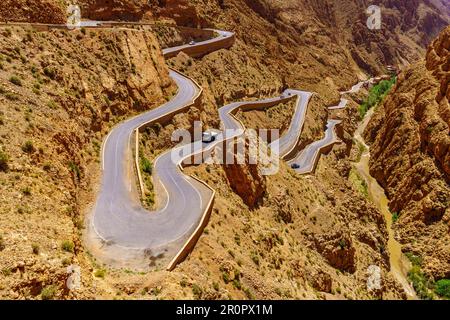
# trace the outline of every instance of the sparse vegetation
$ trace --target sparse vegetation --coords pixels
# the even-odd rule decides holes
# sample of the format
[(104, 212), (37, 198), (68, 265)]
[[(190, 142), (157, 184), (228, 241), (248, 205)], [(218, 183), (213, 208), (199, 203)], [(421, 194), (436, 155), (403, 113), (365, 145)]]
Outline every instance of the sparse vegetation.
[(77, 180), (79, 180), (81, 177), (81, 172), (78, 166), (75, 162), (71, 161), (70, 163), (69, 161), (69, 169), (74, 175)]
[(8, 164), (9, 158), (7, 154), (3, 151), (0, 148), (0, 171), (6, 172), (7, 171), (9, 167)]
[(9, 81), (15, 85), (20, 86), (22, 86), (22, 82), (20, 78), (14, 75), (10, 77), (9, 80)]
[(104, 279), (106, 275), (106, 270), (104, 269), (98, 269), (94, 272), (94, 276), (98, 278)]
[(153, 166), (151, 162), (148, 158), (146, 158), (142, 151), (143, 150), (139, 150), (139, 156), (140, 170), (141, 170), (143, 174), (142, 176), (145, 190), (144, 189), (145, 194), (145, 198), (143, 199), (145, 203), (148, 208), (152, 208), (155, 203), (154, 187), (153, 184), (151, 175), (152, 175), (153, 170)]
[(40, 248), (38, 244), (36, 243), (34, 243), (31, 245), (33, 254), (34, 254), (38, 255), (40, 252)]
[(55, 297), (57, 289), (56, 286), (52, 285), (51, 285), (43, 288), (41, 292), (41, 299), (44, 300), (51, 300)]
[(33, 143), (31, 140), (29, 140), (25, 142), (22, 146), (22, 151), (23, 151), (29, 154), (33, 153), (35, 150)]
[(26, 196), (31, 196), (32, 190), (31, 192), (31, 188), (28, 186), (22, 189), (22, 193)]
[(153, 166), (149, 159), (144, 156), (141, 156), (141, 160), (140, 161), (141, 165), (141, 169), (143, 172), (148, 174), (151, 175), (153, 170)]
[(203, 292), (202, 288), (198, 285), (197, 284), (193, 284), (192, 287), (192, 291), (195, 299), (201, 299)]
[(351, 181), (353, 185), (356, 189), (357, 190), (366, 197), (369, 195), (367, 182), (360, 176), (356, 170), (357, 169), (352, 168), (349, 175), (349, 180)]
[(45, 67), (44, 70), (44, 74), (49, 78), (53, 80), (56, 78), (56, 70), (53, 68), (49, 67)]
[(418, 297), (425, 300), (430, 300), (434, 299), (434, 296), (430, 289), (433, 288), (433, 281), (426, 276), (421, 270), (422, 264), (422, 258), (410, 252), (409, 251), (406, 255), (413, 265), (411, 269), (408, 273), (408, 278), (412, 283)]
[(61, 246), (62, 250), (66, 251), (67, 252), (73, 253), (74, 251), (75, 246), (73, 242), (74, 241), (66, 240), (62, 242)]

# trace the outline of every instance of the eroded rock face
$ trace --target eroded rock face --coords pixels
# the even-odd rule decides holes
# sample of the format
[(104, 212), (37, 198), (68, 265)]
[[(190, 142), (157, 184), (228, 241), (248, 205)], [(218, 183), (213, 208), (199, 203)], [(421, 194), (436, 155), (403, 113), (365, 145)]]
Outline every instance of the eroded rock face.
[(400, 219), (397, 226), (402, 243), (409, 243), (408, 250), (414, 250), (423, 256), (426, 269), (436, 277), (448, 276), (450, 272), (449, 232), (450, 198), (450, 107), (449, 102), (450, 90), (449, 86), (450, 78), (449, 66), (450, 56), (450, 26), (429, 47), (425, 61), (419, 62), (400, 74), (398, 83), (374, 117), (366, 131), (366, 139), (372, 142), (370, 167), (371, 173), (385, 189), (390, 201), (390, 211), (400, 213)]
[(155, 15), (160, 16), (174, 20), (178, 25), (192, 27), (199, 27), (205, 24), (207, 22), (199, 18), (196, 6), (189, 1), (185, 0), (150, 0), (149, 3), (151, 7), (152, 11)]
[(0, 21), (17, 22), (25, 22), (56, 23), (66, 23), (65, 7), (62, 6), (60, 2), (53, 0), (5, 0), (0, 7)]
[(138, 21), (144, 18), (149, 11), (150, 7), (147, 0), (81, 0), (81, 9), (83, 18), (87, 18), (95, 20), (115, 20)]
[(328, 260), (329, 264), (338, 269), (352, 273), (356, 271), (356, 266), (355, 259), (356, 251), (353, 245), (353, 242), (350, 236), (345, 234), (340, 233), (331, 234), (317, 235), (314, 240), (317, 250), (322, 256)]
[[(231, 187), (242, 199), (250, 208), (255, 208), (262, 199), (266, 192), (266, 180), (262, 173), (258, 164), (250, 164), (247, 156), (245, 160), (245, 164), (236, 164), (239, 163), (236, 153), (234, 156), (234, 164), (225, 164), (223, 167)], [(249, 146), (248, 139), (245, 143), (246, 154), (248, 154)]]
[(307, 278), (313, 287), (315, 289), (319, 291), (324, 292), (331, 293), (332, 288), (332, 284), (333, 284), (331, 276), (327, 273), (321, 270), (315, 270), (312, 272), (307, 274)]

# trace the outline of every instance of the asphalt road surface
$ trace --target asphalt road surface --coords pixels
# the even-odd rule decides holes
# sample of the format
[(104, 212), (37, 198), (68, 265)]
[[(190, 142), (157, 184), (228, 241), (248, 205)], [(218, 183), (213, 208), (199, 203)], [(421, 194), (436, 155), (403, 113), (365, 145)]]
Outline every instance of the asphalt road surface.
[(294, 169), (297, 173), (302, 174), (311, 173), (314, 169), (317, 160), (320, 155), (321, 150), (337, 142), (338, 140), (335, 129), (335, 126), (342, 121), (336, 120), (329, 120), (327, 124), (327, 128), (325, 132), (325, 136), (324, 138), (309, 145), (304, 149), (293, 159), (287, 162), (291, 167), (294, 163), (300, 167), (295, 169)]

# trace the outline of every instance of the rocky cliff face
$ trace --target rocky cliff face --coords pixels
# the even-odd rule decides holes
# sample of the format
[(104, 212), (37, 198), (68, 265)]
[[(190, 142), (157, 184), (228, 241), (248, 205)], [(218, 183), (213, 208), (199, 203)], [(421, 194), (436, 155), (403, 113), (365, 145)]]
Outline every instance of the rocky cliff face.
[(79, 2), (81, 9), (83, 18), (95, 20), (113, 20), (136, 21), (149, 17), (149, 1), (143, 0), (80, 0)]
[(397, 224), (398, 237), (405, 246), (403, 251), (411, 251), (423, 257), (426, 271), (437, 278), (450, 276), (450, 240), (448, 231), (450, 218), (450, 128), (450, 107), (449, 103), (450, 91), (450, 74), (449, 70), (450, 54), (450, 27), (442, 32), (429, 48), (425, 60), (415, 64), (400, 74), (397, 85), (377, 112), (366, 132), (367, 139), (372, 143), (370, 168), (372, 174), (385, 189), (390, 200), (390, 211), (400, 213), (400, 218)]
[(63, 3), (53, 0), (40, 0), (36, 1), (30, 0), (5, 0), (0, 7), (0, 21), (30, 22), (51, 23), (66, 23), (65, 7), (61, 4)]

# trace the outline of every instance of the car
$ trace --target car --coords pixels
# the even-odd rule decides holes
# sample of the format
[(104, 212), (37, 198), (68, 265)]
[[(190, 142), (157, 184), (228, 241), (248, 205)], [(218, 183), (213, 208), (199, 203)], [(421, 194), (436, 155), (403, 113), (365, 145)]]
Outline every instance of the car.
[(296, 163), (295, 163), (291, 165), (291, 168), (294, 169), (299, 169), (300, 167), (300, 165)]
[(189, 45), (191, 45), (191, 46), (196, 44), (196, 42), (195, 41), (191, 41), (190, 40)]
[(217, 132), (216, 132), (207, 131), (202, 134), (202, 142), (206, 143), (210, 143), (215, 141), (218, 134)]

